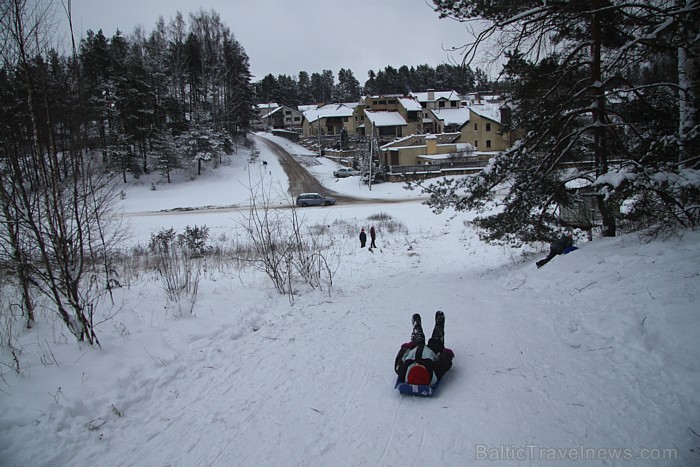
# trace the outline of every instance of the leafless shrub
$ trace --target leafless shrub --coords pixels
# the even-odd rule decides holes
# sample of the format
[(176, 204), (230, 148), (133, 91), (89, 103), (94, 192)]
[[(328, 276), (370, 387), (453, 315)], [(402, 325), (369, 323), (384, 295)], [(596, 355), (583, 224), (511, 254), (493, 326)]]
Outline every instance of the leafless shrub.
[[(0, 349), (5, 350), (2, 354), (4, 358), (0, 363), (0, 368), (5, 368), (18, 375), (22, 373), (23, 367), (21, 360), (23, 349), (17, 338), (22, 327), (22, 321), (25, 315), (21, 310), (21, 306), (8, 302), (8, 297), (17, 296), (16, 287), (10, 284), (4, 284), (2, 288), (3, 299), (0, 303)], [(3, 373), (0, 369), (0, 377)]]
[(307, 228), (299, 215), (299, 211), (292, 202), (287, 210), (272, 209), (268, 188), (259, 186), (251, 188), (251, 206), (248, 214), (241, 223), (246, 232), (254, 253), (253, 264), (270, 278), (278, 292), (285, 294), (293, 301), (295, 282), (300, 281), (312, 287), (321, 289), (327, 285), (329, 293), (338, 264), (339, 255), (333, 255), (329, 248), (330, 238), (323, 234), (324, 229), (316, 227)]
[(381, 221), (388, 221), (392, 219), (392, 216), (386, 213), (377, 213), (371, 215), (367, 217), (367, 220), (372, 221), (378, 222)]
[(186, 298), (189, 302), (189, 311), (191, 312), (196, 302), (201, 274), (201, 264), (199, 258), (203, 251), (208, 234), (207, 227), (199, 228), (195, 226), (192, 230), (187, 226), (185, 233), (178, 235), (174, 229), (161, 229), (157, 234), (152, 234), (149, 244), (149, 249), (154, 256), (155, 262), (155, 268), (161, 280), (168, 299), (178, 305), (180, 313), (182, 312), (182, 300)]
[(403, 235), (408, 234), (408, 229), (404, 224), (396, 220), (390, 215), (386, 213), (376, 213), (378, 214), (373, 214), (367, 217), (368, 221), (376, 223), (375, 228), (378, 233), (397, 234), (401, 234)]

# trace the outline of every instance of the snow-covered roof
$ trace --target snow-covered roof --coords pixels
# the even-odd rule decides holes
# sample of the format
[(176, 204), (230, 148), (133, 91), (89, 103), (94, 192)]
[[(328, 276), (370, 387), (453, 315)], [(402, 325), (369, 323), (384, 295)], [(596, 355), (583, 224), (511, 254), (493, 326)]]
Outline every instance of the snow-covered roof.
[(468, 106), (468, 109), (476, 114), (494, 121), (501, 124), (501, 108), (502, 104), (496, 103), (482, 103), (480, 104), (473, 104)]
[(422, 107), (419, 102), (413, 99), (402, 97), (403, 98), (399, 98), (399, 100), (402, 106), (408, 111), (421, 111)]
[(416, 158), (420, 160), (435, 161), (448, 160), (453, 155), (449, 153), (445, 154), (425, 155), (420, 155)]
[(353, 109), (343, 104), (331, 104), (324, 106), (304, 112), (304, 117), (310, 122), (314, 122), (321, 118), (344, 117), (349, 117), (353, 115)]
[(431, 109), (431, 111), (435, 116), (438, 119), (444, 122), (445, 125), (461, 125), (469, 121), (470, 117), (470, 112), (468, 108), (442, 108), (438, 109)]
[(309, 105), (301, 105), (297, 106), (297, 109), (303, 113), (310, 110), (316, 109), (319, 107), (315, 104), (311, 104)]
[(411, 92), (410, 95), (415, 98), (419, 102), (430, 102), (440, 100), (442, 99), (450, 101), (451, 100), (461, 100), (460, 95), (455, 91), (434, 91), (433, 93), (432, 100), (429, 96), (430, 92), (416, 92), (418, 93)]
[(365, 101), (368, 99), (372, 99), (393, 98), (400, 98), (405, 96), (402, 94), (376, 94), (374, 95), (370, 95), (362, 96), (361, 101)]
[(275, 108), (280, 107), (279, 104), (275, 103), (265, 103), (261, 104), (258, 104), (256, 105), (257, 109), (262, 110), (271, 109)]
[(468, 105), (486, 103), (504, 103), (504, 97), (496, 94), (484, 94), (477, 92), (473, 92), (462, 96), (462, 101)]
[(372, 124), (375, 127), (399, 126), (403, 126), (407, 125), (407, 124), (403, 117), (399, 112), (385, 111), (373, 111), (365, 110), (365, 114), (367, 118)]
[(462, 133), (456, 132), (454, 133), (424, 134), (416, 135), (410, 135), (390, 142), (380, 147), (381, 150), (398, 150), (399, 148), (426, 147), (426, 139), (430, 138), (433, 139), (437, 139), (438, 145), (443, 145), (454, 144), (454, 140), (460, 137)]
[(277, 112), (282, 110), (282, 107), (277, 107), (270, 112), (260, 117), (262, 119), (270, 118), (271, 116)]

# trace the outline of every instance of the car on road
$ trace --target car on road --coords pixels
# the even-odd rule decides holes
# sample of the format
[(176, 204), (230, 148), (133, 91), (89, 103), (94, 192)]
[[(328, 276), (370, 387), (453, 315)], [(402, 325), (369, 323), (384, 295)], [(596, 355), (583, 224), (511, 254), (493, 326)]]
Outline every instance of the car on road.
[(329, 196), (325, 196), (318, 193), (301, 193), (296, 199), (296, 204), (303, 207), (320, 205), (327, 206), (335, 204), (336, 200), (335, 198)]
[(339, 178), (343, 178), (351, 176), (356, 176), (360, 174), (360, 172), (354, 169), (350, 168), (342, 168), (335, 170), (333, 173), (334, 176)]

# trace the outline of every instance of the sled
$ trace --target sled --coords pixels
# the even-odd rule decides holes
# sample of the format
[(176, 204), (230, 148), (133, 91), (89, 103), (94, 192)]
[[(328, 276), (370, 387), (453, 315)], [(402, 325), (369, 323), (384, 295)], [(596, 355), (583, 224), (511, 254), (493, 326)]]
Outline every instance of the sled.
[(415, 385), (400, 381), (400, 377), (398, 377), (395, 385), (395, 389), (398, 389), (401, 394), (406, 395), (412, 395), (416, 396), (429, 397), (433, 396), (436, 392), (438, 388), (440, 381), (439, 379), (434, 385)]

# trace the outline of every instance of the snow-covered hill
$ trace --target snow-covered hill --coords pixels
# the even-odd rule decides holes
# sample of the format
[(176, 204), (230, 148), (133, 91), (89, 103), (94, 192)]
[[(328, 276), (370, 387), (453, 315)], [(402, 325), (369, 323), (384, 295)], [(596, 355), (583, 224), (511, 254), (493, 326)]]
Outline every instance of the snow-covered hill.
[[(187, 466), (548, 465), (616, 465), (700, 465), (700, 344), (700, 232), (689, 232), (680, 239), (644, 243), (636, 234), (582, 243), (578, 251), (556, 258), (539, 270), (533, 264), (544, 252), (484, 245), (468, 223), (469, 215), (447, 212), (437, 217), (418, 201), (398, 204), (373, 204), (304, 209), (305, 223), (328, 226), (339, 261), (331, 290), (313, 291), (300, 286), (293, 304), (258, 273), (210, 265), (202, 281), (194, 312), (178, 317), (154, 275), (132, 276), (129, 287), (118, 290), (113, 307), (104, 305), (103, 315), (114, 315), (97, 328), (103, 349), (79, 347), (58, 324), (43, 318), (34, 329), (21, 336), (23, 371), (19, 377), (5, 369), (0, 384), (0, 466)], [(149, 181), (125, 188), (124, 210), (133, 230), (132, 242), (144, 242), (159, 228), (208, 225), (215, 240), (245, 236), (238, 224), (245, 209), (154, 212), (185, 207), (246, 206), (251, 181), (278, 187), (275, 200), (284, 202), (287, 179), (261, 143), (265, 168), (240, 156), (198, 180), (150, 189)], [(456, 354), (454, 365), (433, 399), (402, 397), (394, 389), (393, 359), (401, 343), (409, 339), (412, 313), (421, 312), (426, 331), (430, 333), (436, 309), (446, 313), (446, 343)], [(353, 178), (337, 180), (330, 176), (335, 164), (309, 156), (311, 168), (326, 186), (338, 192), (374, 198), (403, 196), (398, 185), (380, 184), (370, 192)], [(356, 234), (373, 224), (380, 226), (377, 250), (360, 249)]]

